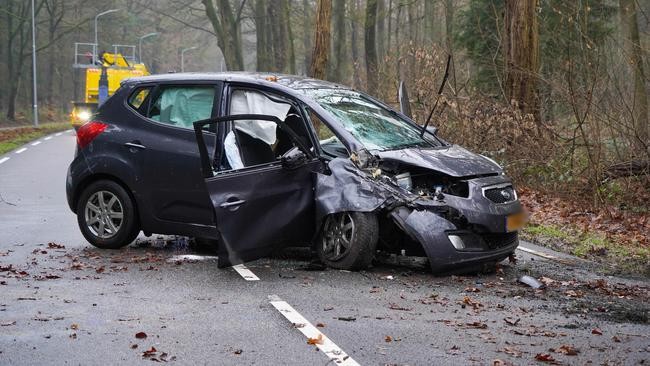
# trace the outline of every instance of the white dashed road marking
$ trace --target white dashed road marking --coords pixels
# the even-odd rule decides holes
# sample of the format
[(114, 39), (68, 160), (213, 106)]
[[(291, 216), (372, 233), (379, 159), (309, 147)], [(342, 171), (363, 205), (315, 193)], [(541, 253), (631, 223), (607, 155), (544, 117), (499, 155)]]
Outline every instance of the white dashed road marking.
[(44, 140), (48, 140), (52, 139), (52, 136), (47, 136), (49, 137), (45, 137)]
[(290, 305), (273, 294), (269, 299), (271, 304), (296, 328), (320, 349), (324, 353), (332, 360), (334, 365), (339, 365), (350, 366), (359, 365), (355, 360), (350, 357), (340, 348), (299, 313)]
[(250, 281), (258, 281), (259, 279), (255, 274), (244, 265), (243, 264), (239, 264), (231, 267), (236, 270), (245, 280)]
[(17, 154), (19, 154), (27, 150), (27, 148), (22, 148), (16, 151), (14, 152)]
[(63, 134), (60, 132), (58, 133), (56, 133), (55, 136), (60, 136)]
[(0, 159), (0, 164), (1, 164), (9, 160), (10, 159), (9, 157), (5, 157), (5, 158)]
[(42, 143), (42, 141), (37, 141), (35, 142), (34, 142), (30, 145), (32, 146), (36, 146)]
[(166, 260), (168, 261), (166, 262), (187, 261), (193, 261), (212, 260), (217, 260), (218, 258), (217, 256), (213, 256), (193, 255), (175, 255)]

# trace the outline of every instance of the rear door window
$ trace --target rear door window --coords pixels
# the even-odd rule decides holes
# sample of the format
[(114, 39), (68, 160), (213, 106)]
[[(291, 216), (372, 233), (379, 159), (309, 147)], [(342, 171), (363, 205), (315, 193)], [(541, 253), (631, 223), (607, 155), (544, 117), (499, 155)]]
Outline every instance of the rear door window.
[(143, 87), (135, 90), (130, 96), (128, 100), (128, 104), (135, 109), (139, 111), (143, 104), (146, 98), (149, 94), (151, 90), (151, 87)]
[(173, 86), (163, 87), (152, 103), (147, 117), (161, 123), (183, 128), (192, 129), (193, 127), (192, 123), (199, 120), (210, 118), (212, 114), (215, 92), (215, 87), (211, 85), (204, 86)]

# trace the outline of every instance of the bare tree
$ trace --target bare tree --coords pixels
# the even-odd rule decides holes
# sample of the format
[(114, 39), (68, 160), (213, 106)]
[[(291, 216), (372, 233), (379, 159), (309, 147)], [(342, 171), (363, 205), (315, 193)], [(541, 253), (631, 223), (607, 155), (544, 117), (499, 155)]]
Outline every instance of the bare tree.
[(217, 36), (218, 44), (224, 56), (226, 64), (229, 70), (238, 71), (244, 69), (243, 55), (240, 34), (240, 26), (241, 12), (244, 6), (245, 0), (241, 0), (241, 2), (238, 9), (233, 9), (229, 0), (217, 0), (217, 5), (213, 4), (213, 0), (201, 0), (205, 8), (206, 14)]
[(538, 73), (540, 64), (539, 53), (539, 28), (536, 10), (539, 0), (505, 0), (505, 8), (503, 42), (503, 49), (505, 61), (505, 90), (508, 101), (517, 105), (522, 112), (533, 115), (538, 124), (540, 120), (539, 112)]
[(377, 0), (368, 0), (366, 5), (365, 22), (365, 31), (364, 38), (365, 44), (366, 62), (367, 84), (367, 91), (373, 93), (377, 93), (378, 79), (377, 59), (376, 42), (376, 29), (377, 5)]
[(346, 13), (345, 0), (334, 0), (333, 5), (333, 19), (334, 33), (335, 35), (332, 41), (333, 49), (333, 57), (331, 61), (330, 79), (334, 81), (340, 82), (342, 81), (347, 62), (346, 57), (346, 34), (345, 17)]
[(327, 73), (327, 65), (330, 43), (331, 22), (332, 4), (332, 0), (318, 0), (317, 9), (315, 30), (314, 33), (314, 46), (312, 54), (312, 60), (310, 70), (310, 76), (320, 79), (324, 79)]
[(633, 111), (637, 145), (641, 151), (647, 151), (649, 144), (648, 138), (649, 136), (648, 103), (648, 92), (645, 85), (646, 81), (644, 70), (643, 51), (640, 44), (639, 29), (635, 4), (635, 0), (619, 0), (622, 27), (625, 35), (629, 60), (634, 76), (634, 92)]

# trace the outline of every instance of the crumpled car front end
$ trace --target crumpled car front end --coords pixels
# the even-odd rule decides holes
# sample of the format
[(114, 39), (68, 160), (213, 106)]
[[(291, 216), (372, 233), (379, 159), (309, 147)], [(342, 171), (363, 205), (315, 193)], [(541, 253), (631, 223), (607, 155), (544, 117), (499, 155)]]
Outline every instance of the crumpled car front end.
[(380, 250), (400, 254), (428, 257), (433, 272), (441, 273), (474, 271), (504, 259), (513, 253), (518, 245), (518, 231), (524, 220), (523, 210), (510, 179), (504, 175), (500, 167), (487, 159), (456, 146), (451, 146), (444, 149), (433, 150), (423, 149), (407, 149), (378, 154), (376, 161), (368, 166), (361, 168), (353, 163), (355, 159), (333, 159), (329, 164), (332, 174), (319, 176), (316, 190), (318, 217), (342, 211), (376, 212), (380, 220)]

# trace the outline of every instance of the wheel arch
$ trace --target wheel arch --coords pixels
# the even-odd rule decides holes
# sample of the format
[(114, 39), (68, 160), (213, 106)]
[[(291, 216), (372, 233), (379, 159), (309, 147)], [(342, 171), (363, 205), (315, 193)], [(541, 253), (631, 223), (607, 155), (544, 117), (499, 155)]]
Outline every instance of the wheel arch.
[(93, 183), (102, 180), (107, 180), (112, 181), (116, 183), (122, 187), (127, 193), (131, 199), (134, 205), (138, 221), (141, 221), (140, 215), (139, 204), (137, 199), (128, 185), (121, 179), (113, 175), (104, 173), (98, 173), (87, 176), (77, 185), (75, 192), (74, 190), (72, 205), (73, 211), (76, 215), (77, 214), (76, 210), (78, 203), (79, 198), (84, 189)]

